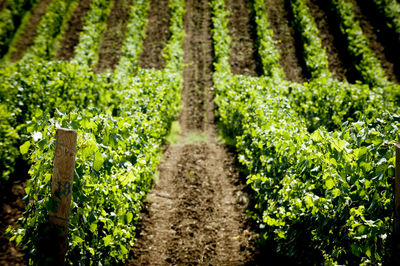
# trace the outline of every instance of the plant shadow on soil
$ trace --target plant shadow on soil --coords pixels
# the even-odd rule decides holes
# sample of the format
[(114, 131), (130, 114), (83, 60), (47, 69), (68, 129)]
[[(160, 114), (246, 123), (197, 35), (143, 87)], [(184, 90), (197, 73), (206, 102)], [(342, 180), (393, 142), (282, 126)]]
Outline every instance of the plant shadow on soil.
[[(294, 265), (299, 264), (294, 259), (288, 256), (277, 254), (277, 243), (272, 240), (264, 241), (261, 237), (262, 232), (259, 225), (255, 219), (251, 218), (247, 221), (249, 226), (259, 236), (256, 242), (256, 252), (254, 255), (253, 260), (245, 264), (249, 266), (252, 265)], [(227, 147), (229, 153), (234, 154), (234, 166), (239, 172), (239, 178), (236, 185), (243, 185), (245, 189), (242, 191), (248, 195), (249, 201), (247, 212), (249, 216), (258, 212), (255, 207), (257, 201), (255, 197), (255, 194), (250, 185), (247, 184), (247, 177), (249, 174), (248, 170), (238, 161), (238, 152), (235, 146), (236, 142), (233, 136), (225, 128), (220, 120), (216, 116), (215, 121), (218, 131), (218, 136), (217, 141)]]

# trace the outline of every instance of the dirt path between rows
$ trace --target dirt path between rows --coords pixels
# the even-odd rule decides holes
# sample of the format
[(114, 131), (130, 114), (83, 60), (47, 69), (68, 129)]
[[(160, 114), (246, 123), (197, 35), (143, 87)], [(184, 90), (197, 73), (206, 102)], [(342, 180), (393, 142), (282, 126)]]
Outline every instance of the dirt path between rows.
[(332, 33), (336, 32), (332, 28), (337, 25), (330, 23), (329, 19), (323, 8), (320, 6), (322, 2), (327, 2), (324, 0), (311, 0), (307, 2), (310, 11), (317, 25), (319, 33), (319, 37), (322, 41), (322, 45), (326, 50), (328, 60), (329, 64), (329, 69), (333, 76), (340, 81), (345, 81), (347, 78), (347, 70), (345, 65), (342, 61), (343, 49), (341, 52), (338, 47), (342, 46), (337, 37)]
[(108, 69), (113, 71), (116, 67), (118, 63), (121, 56), (122, 48), (125, 39), (125, 35), (127, 28), (127, 24), (129, 20), (129, 13), (131, 9), (132, 0), (114, 0), (112, 8), (110, 14), (107, 19), (107, 27), (102, 39), (100, 46), (99, 53), (99, 59), (97, 64), (95, 68), (95, 73), (101, 73)]
[(273, 37), (280, 55), (280, 64), (288, 80), (295, 82), (302, 83), (307, 80), (305, 67), (302, 60), (301, 49), (299, 49), (294, 37), (294, 30), (290, 26), (291, 19), (287, 10), (289, 7), (285, 0), (271, 0), (265, 2), (268, 15), (268, 21), (274, 33)]
[(10, 55), (10, 60), (13, 62), (20, 60), (23, 56), (25, 52), (34, 42), (37, 32), (36, 34), (37, 27), (40, 23), (41, 19), (47, 11), (47, 7), (51, 0), (40, 0), (38, 4), (34, 8), (31, 16), (29, 22), (25, 24), (24, 32), (20, 35), (18, 40), (15, 45), (16, 51)]
[(5, 8), (7, 0), (0, 0), (0, 11), (1, 11)]
[[(248, 218), (245, 213), (249, 200), (244, 190), (244, 185), (235, 166), (233, 155), (229, 153), (227, 147), (218, 143), (216, 128), (214, 124), (214, 107), (210, 88), (212, 84), (212, 49), (210, 31), (211, 27), (209, 3), (205, 0), (187, 0), (186, 5), (184, 51), (184, 87), (182, 99), (184, 107), (179, 118), (181, 130), (179, 143), (168, 145), (164, 148), (163, 160), (158, 169), (159, 178), (148, 197), (139, 225), (138, 238), (128, 265), (243, 265), (254, 262), (256, 234), (250, 230)], [(192, 135), (203, 141), (190, 141)]]
[(248, 1), (244, 0), (226, 0), (226, 6), (229, 11), (230, 9), (231, 16), (229, 19), (228, 27), (230, 36), (232, 41), (231, 44), (231, 54), (236, 56), (231, 56), (229, 61), (231, 70), (233, 74), (254, 76), (258, 76), (257, 72), (261, 72), (257, 63), (258, 54), (255, 45), (254, 37), (256, 36), (255, 28), (252, 27), (249, 9), (248, 6)]
[(171, 16), (169, 6), (169, 0), (161, 0), (157, 1), (153, 0), (150, 3), (150, 8), (147, 17), (148, 21), (148, 25), (146, 29), (146, 38), (144, 39), (142, 52), (139, 57), (139, 66), (143, 68), (151, 68), (160, 69), (164, 68), (165, 61), (163, 57), (163, 50), (170, 37), (169, 24), (170, 18)]
[(78, 4), (74, 10), (72, 15), (68, 22), (68, 26), (66, 30), (61, 39), (61, 43), (58, 49), (56, 58), (60, 60), (70, 60), (74, 55), (74, 50), (79, 42), (80, 32), (82, 31), (87, 13), (90, 9), (90, 5), (93, 0), (81, 0)]
[(21, 248), (16, 246), (14, 242), (9, 242), (9, 237), (5, 235), (6, 230), (10, 225), (16, 228), (17, 224), (17, 220), (21, 217), (24, 210), (25, 206), (22, 199), (25, 195), (24, 189), (27, 181), (20, 181), (14, 184), (9, 184), (6, 188), (2, 188), (3, 193), (0, 198), (0, 265), (26, 265), (27, 263), (22, 256), (24, 256)]

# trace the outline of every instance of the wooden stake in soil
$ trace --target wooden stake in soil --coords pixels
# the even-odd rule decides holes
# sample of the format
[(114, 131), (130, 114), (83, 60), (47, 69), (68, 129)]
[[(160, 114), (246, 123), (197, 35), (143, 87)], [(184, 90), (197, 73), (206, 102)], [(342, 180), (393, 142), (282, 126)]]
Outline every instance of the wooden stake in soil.
[(396, 265), (400, 265), (400, 143), (396, 143), (396, 154), (395, 177), (394, 200), (395, 202), (394, 219), (393, 246), (393, 261)]
[(59, 243), (54, 243), (57, 247), (57, 251), (53, 258), (58, 265), (63, 265), (64, 263), (65, 255), (67, 247), (67, 234), (69, 221), (71, 200), (73, 179), (74, 173), (75, 159), (77, 136), (77, 132), (73, 130), (58, 128), (56, 134), (56, 144), (54, 162), (54, 167), (52, 179), (52, 195), (59, 199), (56, 212), (49, 213), (49, 222), (52, 227), (60, 229), (61, 236), (53, 238)]

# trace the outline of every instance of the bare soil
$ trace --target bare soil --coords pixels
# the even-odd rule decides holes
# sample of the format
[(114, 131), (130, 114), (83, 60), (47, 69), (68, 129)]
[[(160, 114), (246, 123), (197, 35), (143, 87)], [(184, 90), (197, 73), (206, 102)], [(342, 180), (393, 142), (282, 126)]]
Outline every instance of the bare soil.
[(381, 62), (381, 64), (384, 69), (387, 76), (390, 80), (394, 82), (398, 82), (397, 78), (394, 71), (394, 60), (393, 62), (394, 56), (392, 55), (386, 56), (385, 52), (385, 48), (382, 42), (378, 37), (377, 33), (379, 29), (376, 28), (373, 23), (370, 22), (367, 17), (362, 11), (355, 0), (348, 0), (353, 4), (354, 8), (355, 17), (359, 23), (365, 36), (369, 39), (369, 45), (370, 49), (374, 52), (376, 56)]
[(71, 17), (68, 22), (68, 26), (65, 32), (62, 37), (60, 45), (58, 49), (56, 58), (60, 60), (70, 60), (74, 55), (74, 50), (77, 45), (79, 41), (80, 32), (82, 31), (87, 13), (90, 9), (90, 5), (93, 0), (81, 0), (76, 7)]
[(146, 29), (146, 36), (143, 43), (143, 49), (140, 55), (139, 60), (139, 66), (144, 68), (164, 69), (165, 61), (163, 55), (163, 50), (170, 37), (169, 23), (171, 15), (170, 13), (169, 2), (168, 0), (150, 0), (150, 8), (147, 16), (148, 22)]
[(301, 54), (301, 44), (295, 38), (295, 32), (291, 25), (292, 19), (289, 12), (286, 11), (290, 9), (287, 1), (283, 0), (271, 0), (265, 2), (268, 15), (268, 20), (274, 33), (273, 37), (276, 43), (276, 47), (280, 54), (280, 64), (285, 73), (287, 79), (294, 82), (302, 83), (307, 80), (307, 76), (303, 58)]
[(7, 0), (0, 0), (0, 11), (1, 11), (5, 8)]
[(50, 0), (40, 0), (33, 10), (31, 15), (30, 20), (25, 26), (24, 32), (20, 35), (18, 40), (15, 46), (16, 47), (16, 51), (10, 55), (10, 60), (13, 62), (20, 60), (25, 52), (33, 43), (37, 33), (36, 34), (37, 27), (39, 24), (43, 15), (46, 13), (48, 4), (52, 1)]
[(226, 0), (226, 6), (229, 11), (230, 9), (231, 16), (229, 19), (228, 27), (231, 39), (231, 54), (235, 56), (230, 56), (230, 67), (233, 74), (253, 76), (258, 76), (257, 61), (258, 54), (255, 45), (255, 39), (253, 39), (256, 35), (252, 26), (248, 4), (248, 1), (244, 0)]
[(323, 8), (320, 7), (321, 0), (311, 0), (307, 2), (310, 11), (317, 25), (319, 32), (319, 37), (322, 41), (322, 45), (326, 50), (329, 65), (329, 69), (332, 74), (334, 78), (338, 79), (339, 81), (343, 81), (347, 80), (346, 75), (347, 71), (340, 55), (340, 51), (339, 50), (340, 44), (338, 40), (334, 34), (335, 32), (332, 28), (339, 25), (332, 24), (328, 19), (328, 17)]
[(9, 237), (5, 235), (5, 231), (10, 225), (16, 228), (17, 220), (21, 217), (25, 207), (24, 202), (23, 204), (22, 199), (25, 195), (24, 186), (25, 188), (25, 182), (19, 182), (21, 183), (12, 184), (7, 188), (3, 189), (2, 187), (2, 192), (0, 206), (1, 206), (0, 211), (0, 265), (27, 265), (26, 261), (24, 260), (22, 250), (13, 243), (9, 242)]
[[(395, 30), (389, 28), (386, 23), (386, 19), (378, 10), (375, 5), (372, 4), (372, 1), (361, 1), (357, 0), (360, 10), (371, 24), (374, 27), (378, 42), (382, 44), (384, 48), (383, 50), (385, 57), (393, 66), (393, 74), (388, 74), (395, 76), (397, 81), (400, 82), (400, 41), (394, 31)], [(388, 68), (387, 71), (391, 71)]]
[[(178, 144), (166, 145), (164, 149), (163, 160), (159, 167), (159, 180), (155, 183), (152, 191), (149, 195), (140, 221), (137, 242), (131, 253), (130, 265), (244, 265), (253, 263), (256, 254), (255, 245), (256, 234), (251, 230), (249, 219), (245, 213), (249, 200), (245, 190), (245, 185), (235, 165), (234, 156), (228, 151), (227, 147), (216, 142), (217, 132), (214, 122), (214, 106), (210, 89), (212, 85), (212, 68), (210, 8), (208, 1), (188, 0), (186, 4), (184, 52), (184, 86), (182, 99), (184, 107), (179, 118), (181, 133)], [(194, 143), (188, 140), (187, 135), (194, 133), (205, 135), (206, 141)]]
[(129, 20), (130, 7), (132, 4), (132, 0), (115, 0), (110, 14), (107, 19), (107, 28), (103, 36), (102, 41), (100, 45), (99, 55), (99, 59), (97, 64), (95, 68), (95, 73), (102, 73), (107, 69), (114, 70), (116, 67), (120, 59), (122, 46), (125, 40), (126, 26)]

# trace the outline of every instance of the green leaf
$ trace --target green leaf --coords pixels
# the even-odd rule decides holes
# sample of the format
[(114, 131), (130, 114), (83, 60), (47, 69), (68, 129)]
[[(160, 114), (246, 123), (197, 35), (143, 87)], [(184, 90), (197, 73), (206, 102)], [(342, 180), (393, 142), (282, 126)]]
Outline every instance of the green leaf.
[(96, 152), (95, 155), (94, 163), (93, 166), (96, 171), (99, 171), (103, 166), (104, 158), (103, 158), (101, 153), (100, 152)]
[(96, 223), (92, 223), (90, 226), (90, 230), (91, 232), (95, 232), (97, 229), (97, 224)]
[(126, 214), (127, 220), (128, 225), (130, 222), (131, 224), (131, 222), (133, 218), (133, 214), (130, 212), (129, 212)]
[(23, 145), (20, 146), (20, 151), (22, 155), (26, 154), (28, 151), (31, 144), (30, 141), (26, 141)]
[(327, 179), (325, 182), (325, 185), (327, 189), (332, 189), (335, 185), (335, 184), (334, 180), (330, 178), (331, 179)]
[(78, 236), (74, 236), (73, 241), (74, 244), (77, 245), (83, 242), (84, 242), (84, 240)]
[(113, 240), (111, 235), (107, 235), (106, 237), (103, 237), (104, 245), (107, 246), (110, 244), (112, 240)]

